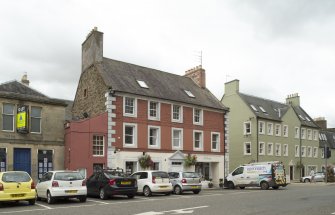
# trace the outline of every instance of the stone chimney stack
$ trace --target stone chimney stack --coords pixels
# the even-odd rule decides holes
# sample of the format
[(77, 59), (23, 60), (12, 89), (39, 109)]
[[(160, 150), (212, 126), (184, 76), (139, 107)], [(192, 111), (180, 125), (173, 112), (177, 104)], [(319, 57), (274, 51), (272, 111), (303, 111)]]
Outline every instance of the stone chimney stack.
[(88, 35), (82, 45), (82, 72), (83, 72), (88, 68), (95, 63), (97, 63), (102, 62), (103, 58), (103, 33), (98, 31), (97, 27), (94, 27), (94, 28)]
[(202, 88), (206, 88), (206, 76), (205, 71), (202, 67), (201, 65), (186, 71), (184, 76), (187, 77), (191, 78), (198, 86)]
[(27, 86), (29, 86), (30, 81), (29, 81), (27, 77), (27, 73), (25, 72), (21, 79), (21, 83)]
[(293, 93), (295, 94), (291, 94), (287, 96), (286, 100), (286, 104), (289, 104), (293, 106), (300, 106), (300, 95), (299, 97), (298, 93)]
[(325, 117), (317, 117), (319, 118), (315, 118), (314, 121), (319, 127), (322, 127), (320, 128), (326, 130), (327, 128), (327, 119), (326, 121)]

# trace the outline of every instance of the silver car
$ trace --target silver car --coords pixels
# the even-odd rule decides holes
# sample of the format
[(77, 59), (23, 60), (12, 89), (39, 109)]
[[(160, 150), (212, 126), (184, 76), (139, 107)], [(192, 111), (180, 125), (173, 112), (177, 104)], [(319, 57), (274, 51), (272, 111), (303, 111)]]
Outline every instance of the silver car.
[[(325, 178), (325, 174), (322, 172), (316, 172), (315, 175), (314, 179), (316, 183), (317, 182), (324, 182)], [(311, 176), (306, 176), (301, 178), (301, 182), (308, 183), (306, 182), (311, 182)]]
[(198, 173), (192, 172), (169, 172), (170, 180), (172, 184), (173, 188), (173, 192), (178, 195), (182, 194), (185, 191), (193, 191), (194, 194), (198, 194), (201, 190), (201, 183), (200, 176)]

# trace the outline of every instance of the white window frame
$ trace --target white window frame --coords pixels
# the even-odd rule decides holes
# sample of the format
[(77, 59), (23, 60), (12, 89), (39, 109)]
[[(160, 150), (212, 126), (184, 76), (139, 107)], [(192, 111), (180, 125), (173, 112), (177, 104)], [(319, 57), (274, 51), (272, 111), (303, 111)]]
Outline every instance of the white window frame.
[(288, 156), (288, 144), (283, 144), (283, 156)]
[(269, 135), (273, 135), (273, 131), (274, 127), (273, 123), (267, 123), (267, 134)]
[(301, 157), (306, 157), (306, 146), (301, 146)]
[[(152, 125), (148, 126), (148, 148), (155, 149), (160, 149), (161, 147), (161, 127), (159, 126), (150, 126)], [(157, 129), (157, 133), (156, 144), (154, 145), (150, 145), (150, 130), (153, 129)]]
[(283, 125), (283, 135), (284, 137), (288, 137), (288, 125)]
[(318, 147), (313, 147), (313, 156), (314, 158), (318, 158)]
[[(273, 155), (274, 148), (274, 144), (272, 143), (268, 143), (267, 146), (267, 155)], [(269, 148), (271, 148), (271, 150), (269, 153)], [(272, 147), (269, 147), (270, 146)]]
[[(172, 128), (171, 131), (171, 137), (172, 141), (171, 143), (172, 149), (177, 150), (182, 150), (183, 148), (183, 129), (181, 128)], [(180, 131), (179, 147), (174, 146), (174, 133), (175, 129), (176, 131)]]
[[(251, 134), (252, 129), (251, 124), (251, 122), (249, 121), (245, 122), (243, 124), (243, 133), (244, 135), (248, 135)], [(247, 125), (248, 123), (250, 127), (250, 131), (248, 133), (247, 130)]]
[[(154, 120), (159, 121), (160, 119), (160, 102), (151, 100), (149, 101), (148, 102), (148, 119), (150, 120)], [(151, 107), (151, 103), (156, 103), (156, 116), (152, 116), (150, 115)]]
[(312, 140), (313, 139), (312, 134), (312, 130), (311, 129), (307, 129), (307, 138), (308, 140)]
[(265, 134), (266, 127), (265, 126), (265, 122), (263, 121), (259, 121), (259, 134)]
[[(259, 142), (259, 155), (265, 155), (266, 147), (265, 146), (265, 142)], [(263, 147), (260, 146), (263, 145)], [(263, 149), (263, 151), (260, 150)]]
[[(172, 104), (171, 107), (171, 120), (172, 122), (183, 123), (183, 106), (181, 105)], [(173, 118), (174, 114), (174, 107), (177, 106), (180, 108), (179, 111), (179, 118), (178, 120)]]
[[(93, 157), (104, 157), (105, 153), (105, 139), (104, 135), (102, 135), (94, 134), (92, 138), (93, 138), (92, 143), (92, 153)], [(102, 137), (102, 155), (98, 154), (94, 154), (94, 150), (95, 144), (96, 142), (95, 137)], [(101, 147), (101, 145), (97, 145), (96, 147)]]
[(141, 88), (145, 88), (148, 89), (149, 88), (145, 81), (141, 80), (136, 80), (138, 84), (139, 84)]
[[(220, 133), (218, 132), (211, 132), (211, 151), (215, 152), (219, 152), (220, 150)], [(217, 135), (218, 139), (217, 137), (216, 147), (218, 148), (214, 149), (213, 146), (213, 135)]]
[[(137, 117), (137, 98), (125, 96), (123, 98), (123, 116), (130, 117)], [(133, 99), (134, 101), (134, 105), (133, 109), (134, 113), (133, 114), (127, 113), (125, 112), (126, 108), (125, 109), (126, 105), (126, 99)]]
[(275, 124), (275, 136), (281, 136), (281, 125), (279, 124)]
[[(128, 148), (136, 148), (137, 146), (137, 124), (133, 123), (123, 123), (123, 147)], [(126, 144), (125, 141), (125, 127), (128, 126), (129, 126), (133, 127), (134, 131), (133, 129), (133, 144)]]
[(318, 135), (319, 137), (318, 132), (317, 130), (313, 130), (313, 139), (316, 141), (318, 141)]
[(301, 139), (306, 139), (306, 130), (307, 129), (303, 128), (301, 130)]
[[(7, 103), (3, 103), (2, 108), (2, 117), (5, 116), (3, 115), (12, 116), (13, 125), (12, 130), (4, 130), (4, 121), (3, 121), (2, 122), (2, 131), (7, 132), (14, 132), (15, 128), (15, 110), (16, 106), (15, 104)], [(5, 115), (4, 111), (4, 105), (11, 105), (13, 106), (13, 110), (12, 114), (8, 114), (6, 113)], [(2, 118), (2, 120), (4, 119)]]
[(295, 157), (299, 157), (300, 151), (300, 146), (299, 145), (295, 145)]
[(299, 139), (300, 135), (300, 131), (299, 127), (295, 127), (295, 138)]
[[(203, 125), (203, 109), (197, 108), (193, 108), (193, 124), (198, 125)], [(195, 114), (196, 110), (200, 110), (199, 122), (196, 122), (195, 119)]]
[[(42, 132), (42, 107), (35, 106), (31, 106), (30, 122), (31, 123), (30, 125), (30, 132), (36, 134), (41, 134)], [(33, 131), (31, 130), (32, 128), (32, 119), (39, 119), (39, 132)], [(40, 115), (39, 117), (35, 116), (32, 116), (32, 109), (35, 108), (40, 109)]]
[(313, 150), (312, 152), (313, 148), (310, 146), (307, 147), (307, 152), (306, 157), (311, 157), (309, 158), (313, 157)]
[[(244, 142), (244, 147), (243, 151), (244, 155), (251, 155), (251, 149), (252, 151), (251, 146), (251, 142)], [(248, 154), (247, 150), (247, 145), (249, 145), (250, 151)]]
[[(275, 156), (281, 156), (281, 144), (279, 143), (275, 143)], [(278, 146), (278, 151), (277, 149)]]
[(320, 151), (321, 155), (321, 158), (325, 158), (325, 153), (324, 148), (321, 148), (321, 153)]
[[(203, 131), (199, 130), (193, 130), (193, 150), (196, 151), (203, 151), (203, 146), (204, 148), (203, 144), (204, 135), (203, 137)], [(195, 147), (195, 134), (197, 133), (201, 133), (200, 144), (199, 142), (200, 147), (198, 148)]]

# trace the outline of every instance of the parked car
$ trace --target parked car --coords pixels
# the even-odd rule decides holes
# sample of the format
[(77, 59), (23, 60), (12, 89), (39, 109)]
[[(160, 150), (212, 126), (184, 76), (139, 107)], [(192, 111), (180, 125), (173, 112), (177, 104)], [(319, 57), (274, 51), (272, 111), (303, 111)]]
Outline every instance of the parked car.
[[(315, 176), (314, 178), (316, 182), (323, 182), (325, 180), (325, 176), (324, 172), (317, 172), (316, 171)], [(302, 182), (306, 183), (311, 182), (311, 176), (306, 176), (301, 178), (301, 182)]]
[(173, 192), (178, 195), (183, 193), (185, 191), (191, 191), (195, 194), (198, 194), (201, 190), (201, 181), (200, 176), (198, 173), (192, 172), (169, 172), (170, 180), (172, 184), (173, 188)]
[(120, 171), (110, 170), (99, 170), (89, 177), (86, 184), (89, 197), (90, 196), (98, 196), (102, 199), (106, 199), (115, 195), (125, 195), (129, 198), (133, 198), (137, 191), (137, 182), (135, 178), (129, 177), (125, 177)]
[(137, 179), (138, 187), (138, 193), (142, 193), (147, 197), (152, 195), (152, 193), (162, 193), (166, 195), (170, 195), (172, 191), (172, 185), (170, 181), (168, 173), (163, 171), (158, 171), (152, 170), (150, 171), (143, 171), (135, 172), (130, 176), (136, 179)]
[(81, 202), (86, 202), (87, 194), (86, 182), (82, 175), (77, 171), (72, 171), (60, 170), (58, 171), (51, 171), (44, 174), (36, 186), (37, 198), (38, 200), (42, 199), (46, 199), (47, 203), (50, 204), (54, 203), (56, 199), (64, 199), (77, 198)]
[(6, 172), (0, 172), (0, 202), (11, 201), (19, 201), (23, 200), (28, 201), (30, 205), (34, 205), (35, 203), (36, 196), (35, 185), (32, 179), (28, 173), (23, 171), (8, 171)]

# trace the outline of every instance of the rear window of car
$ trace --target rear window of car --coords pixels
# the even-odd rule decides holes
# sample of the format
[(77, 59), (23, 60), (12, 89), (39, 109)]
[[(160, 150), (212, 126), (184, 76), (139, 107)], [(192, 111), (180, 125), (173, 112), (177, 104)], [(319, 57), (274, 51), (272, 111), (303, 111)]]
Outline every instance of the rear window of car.
[(124, 174), (119, 172), (104, 172), (104, 173), (107, 178), (111, 178), (124, 177)]
[(156, 177), (157, 178), (169, 178), (169, 177), (168, 173), (164, 172), (152, 172), (152, 176)]
[(193, 172), (185, 172), (181, 175), (183, 175), (183, 178), (198, 178), (201, 176), (197, 173)]
[(82, 180), (83, 178), (83, 176), (78, 172), (57, 172), (56, 174), (55, 172), (54, 180), (67, 181)]
[(7, 172), (9, 173), (4, 173), (2, 177), (2, 181), (5, 182), (28, 182), (32, 179), (31, 178), (28, 173), (22, 172)]

